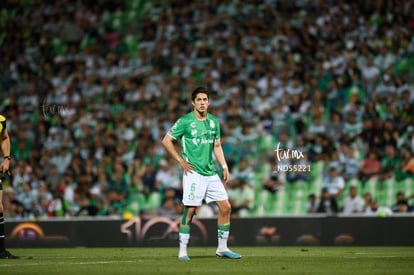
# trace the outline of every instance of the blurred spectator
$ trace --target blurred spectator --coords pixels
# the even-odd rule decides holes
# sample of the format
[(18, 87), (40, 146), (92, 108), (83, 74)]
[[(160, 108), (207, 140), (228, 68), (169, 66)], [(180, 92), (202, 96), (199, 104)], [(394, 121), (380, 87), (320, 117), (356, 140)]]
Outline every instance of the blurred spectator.
[(357, 137), (359, 135), (362, 133), (363, 127), (362, 123), (360, 122), (356, 112), (352, 111), (344, 115), (346, 118), (344, 125), (343, 132), (342, 132), (349, 141), (354, 141)]
[[(383, 76), (382, 81), (376, 88), (374, 96), (376, 97), (376, 101), (383, 103), (390, 103), (390, 99), (396, 96), (396, 89), (395, 85), (392, 80), (390, 75), (386, 73)], [(387, 105), (390, 106), (392, 105)]]
[(338, 140), (342, 135), (344, 124), (341, 113), (337, 112), (338, 111), (333, 111), (331, 114), (331, 118), (329, 122), (327, 123), (326, 132), (328, 136), (331, 140)]
[(313, 193), (308, 195), (306, 206), (306, 212), (309, 213), (317, 213), (318, 211), (319, 203), (315, 194)]
[(357, 188), (356, 186), (350, 186), (349, 189), (349, 195), (344, 198), (342, 203), (343, 207), (342, 211), (344, 214), (348, 214), (363, 213), (365, 203), (363, 198), (358, 195)]
[(371, 204), (370, 207), (365, 210), (365, 214), (368, 215), (384, 216), (388, 216), (392, 215), (393, 212), (392, 212), (391, 208), (390, 208), (386, 206), (380, 206), (377, 200), (374, 199)]
[(24, 183), (28, 182), (30, 181), (29, 170), (27, 165), (26, 162), (22, 161), (20, 164), (13, 169), (13, 176), (12, 183), (13, 189), (14, 187), (17, 192), (22, 192), (23, 190)]
[(29, 217), (30, 214), (32, 209), (32, 205), (37, 203), (38, 199), (34, 190), (33, 191), (29, 182), (25, 182), (24, 184), (23, 182), (23, 190), (17, 194), (16, 199), (23, 205), (24, 211), (24, 216)]
[(347, 148), (343, 159), (344, 167), (343, 176), (345, 181), (348, 181), (357, 178), (359, 173), (359, 167), (360, 163), (356, 149), (352, 146), (348, 146), (345, 148)]
[(403, 192), (399, 191), (396, 195), (396, 203), (393, 205), (392, 210), (395, 213), (404, 213), (411, 212), (412, 210), (412, 208), (409, 203), (409, 198), (406, 198), (406, 197)]
[(407, 128), (407, 131), (403, 133), (400, 137), (398, 141), (398, 145), (399, 149), (406, 148), (408, 149), (406, 150), (412, 150), (410, 151), (414, 152), (414, 127), (413, 125), (409, 125)]
[(145, 209), (143, 210), (146, 210), (148, 215), (151, 214), (150, 211), (155, 210), (160, 205), (161, 201), (160, 191), (159, 187), (156, 186), (156, 175), (157, 171), (155, 170), (154, 169), (151, 163), (147, 163), (144, 167), (142, 174), (143, 192), (143, 196), (145, 204)]
[(45, 141), (44, 147), (46, 150), (50, 150), (59, 149), (61, 145), (61, 138), (59, 130), (57, 127), (51, 127), (48, 132), (48, 136), (46, 140)]
[(389, 178), (394, 177), (396, 172), (400, 166), (401, 162), (401, 160), (397, 153), (395, 146), (391, 144), (390, 144), (386, 146), (386, 149), (385, 154), (383, 157), (381, 161), (381, 170), (379, 176), (379, 180), (384, 180)]
[(177, 199), (181, 198), (181, 184), (179, 176), (177, 171), (173, 168), (171, 163), (168, 163), (166, 159), (161, 159), (159, 163), (159, 168), (156, 174), (155, 179), (156, 180), (155, 185), (156, 185), (158, 189), (163, 190), (168, 189), (172, 189), (176, 192), (174, 194)]
[(167, 217), (171, 219), (175, 219), (179, 217), (179, 213), (177, 210), (178, 205), (176, 203), (174, 199), (175, 198), (168, 197), (170, 198), (166, 198), (158, 208), (157, 211), (157, 215), (163, 217)]
[(253, 209), (254, 205), (254, 190), (251, 186), (244, 178), (240, 180), (232, 183), (229, 190), (228, 189), (229, 195), (229, 200), (231, 204), (231, 214), (236, 217), (244, 217), (250, 214)]
[(308, 159), (306, 152), (302, 151), (302, 155), (299, 159), (295, 158), (290, 160), (290, 162), (293, 168), (292, 171), (288, 171), (286, 178), (289, 183), (293, 184), (296, 182), (308, 182), (310, 178), (310, 167)]
[(51, 202), (53, 198), (53, 196), (51, 192), (49, 192), (47, 187), (45, 183), (42, 183), (37, 187), (36, 192), (36, 196), (37, 200), (36, 204), (41, 208), (41, 212), (39, 209), (39, 215), (42, 216), (46, 214), (46, 210), (48, 206), (49, 202)]
[(216, 205), (213, 203), (209, 204), (204, 204), (198, 208), (197, 213), (197, 217), (200, 218), (215, 218), (217, 214), (218, 210)]
[(315, 115), (314, 115), (308, 129), (309, 134), (316, 135), (322, 134), (326, 133), (327, 129), (326, 125), (322, 122), (321, 114), (317, 114)]
[(396, 178), (401, 181), (407, 179), (407, 178), (414, 179), (414, 153), (407, 148), (407, 149), (402, 151), (402, 159), (400, 165), (397, 170), (396, 173)]
[(102, 214), (98, 212), (102, 211), (101, 196), (101, 192), (99, 187), (97, 186), (93, 186), (93, 187), (89, 189), (88, 193), (80, 198), (79, 208), (76, 213), (73, 214), (76, 216), (96, 216), (100, 214)]
[(152, 193), (158, 193), (159, 189), (159, 186), (156, 185), (156, 175), (157, 171), (153, 168), (152, 164), (149, 163), (144, 166), (144, 169), (142, 173), (142, 179), (144, 187), (144, 194), (150, 195)]
[(363, 211), (364, 213), (370, 208), (373, 201), (373, 198), (371, 193), (370, 192), (366, 192), (364, 195), (363, 200), (364, 198), (364, 204)]
[(374, 63), (374, 61), (372, 57), (368, 57), (367, 60), (366, 64), (361, 70), (362, 77), (363, 83), (368, 92), (369, 98), (372, 98), (372, 94), (376, 84), (379, 79), (380, 75), (380, 70)]
[(256, 129), (254, 128), (252, 123), (248, 123), (244, 122), (242, 125), (241, 131), (240, 133), (236, 133), (236, 139), (238, 139), (240, 143), (240, 154), (245, 156), (254, 155), (256, 152), (256, 145), (258, 137), (258, 135)]
[(114, 172), (113, 178), (110, 182), (107, 192), (107, 197), (111, 205), (117, 205), (114, 207), (119, 207), (123, 204), (127, 197), (128, 193), (128, 185), (125, 179), (124, 178), (123, 169), (121, 169)]
[(62, 178), (61, 173), (60, 175), (57, 166), (54, 164), (52, 164), (49, 171), (46, 175), (46, 177), (45, 179), (51, 189), (55, 189), (58, 186), (59, 182)]
[[(254, 172), (266, 162), (266, 157), (274, 144), (263, 146), (263, 144), (281, 142), (287, 148), (293, 148), (297, 136), (302, 137), (310, 165), (328, 163), (336, 150), (344, 144), (355, 151), (345, 156), (343, 177), (348, 181), (355, 180), (355, 161), (364, 160), (359, 178), (363, 181), (379, 176), (393, 182), (391, 163), (383, 155), (386, 146), (392, 145), (403, 164), (396, 172), (396, 182), (412, 178), (410, 159), (406, 150), (414, 152), (413, 104), (414, 100), (413, 82), (414, 42), (412, 32), (413, 3), (405, 1), (368, 3), (361, 1), (353, 3), (313, 1), (269, 1), (216, 3), (192, 1), (183, 9), (180, 4), (161, 1), (148, 1), (144, 10), (137, 11), (127, 3), (106, 1), (66, 2), (63, 10), (59, 1), (40, 2), (33, 5), (20, 0), (3, 6), (0, 28), (0, 110), (8, 116), (8, 129), (13, 138), (15, 158), (13, 187), (20, 192), (29, 174), (33, 190), (38, 188), (37, 181), (44, 181), (52, 194), (57, 185), (63, 185), (60, 179), (67, 176), (73, 177), (70, 183), (66, 183), (65, 196), (72, 197), (70, 212), (75, 214), (81, 198), (96, 181), (101, 166), (111, 181), (113, 165), (118, 157), (127, 166), (139, 159), (143, 171), (138, 172), (144, 187), (142, 194), (159, 196), (155, 181), (159, 160), (165, 157), (165, 153), (155, 142), (177, 117), (187, 111), (188, 91), (205, 82), (214, 90), (212, 105), (225, 126), (222, 135), (223, 148), (228, 158), (230, 168), (239, 167), (239, 160), (245, 158)], [(375, 161), (367, 161), (372, 150), (386, 170), (383, 174)], [(77, 185), (85, 173), (88, 178), (86, 189)], [(130, 172), (122, 177), (129, 185), (133, 176)], [(312, 175), (306, 181), (319, 180), (321, 175)], [(69, 195), (74, 186), (83, 192)], [(102, 189), (104, 202), (109, 189)], [(312, 11), (323, 11), (318, 16)]]
[(63, 175), (66, 171), (68, 167), (69, 167), (72, 160), (72, 154), (69, 150), (68, 145), (64, 144), (58, 151), (55, 155), (51, 157), (50, 162), (54, 164), (58, 171), (59, 175)]
[(230, 179), (236, 187), (240, 182), (245, 182), (251, 186), (253, 186), (254, 183), (253, 178), (254, 175), (253, 170), (249, 163), (246, 159), (242, 159), (238, 162), (240, 163), (232, 169)]
[(47, 216), (50, 217), (63, 217), (69, 214), (69, 208), (67, 203), (64, 199), (62, 195), (57, 191), (56, 190), (53, 194), (53, 198), (50, 202), (47, 207)]
[(338, 207), (338, 203), (336, 197), (331, 195), (328, 188), (324, 187), (321, 191), (321, 194), (319, 202), (318, 201), (317, 213), (325, 213), (331, 215), (335, 214), (339, 211)]
[(179, 217), (182, 213), (181, 208), (179, 201), (179, 200), (176, 199), (176, 192), (177, 191), (172, 188), (166, 188), (164, 192), (163, 198), (164, 198), (160, 205), (157, 209), (156, 212), (157, 216), (167, 217), (171, 219), (175, 219)]
[(359, 169), (359, 179), (364, 182), (368, 181), (371, 178), (378, 175), (381, 171), (381, 163), (378, 158), (376, 153), (372, 151), (369, 151), (366, 158), (361, 162)]
[(325, 191), (325, 189), (329, 192), (330, 196), (334, 197), (335, 199), (339, 199), (339, 198), (342, 194), (344, 191), (345, 186), (345, 182), (343, 178), (339, 173), (339, 168), (338, 164), (330, 164), (329, 168), (328, 169), (328, 175), (324, 178), (322, 184)]
[(283, 184), (282, 183), (279, 179), (279, 173), (277, 173), (277, 167), (276, 161), (271, 156), (268, 160), (269, 166), (269, 170), (265, 176), (261, 181), (262, 183), (262, 188), (263, 192), (270, 193), (269, 195), (272, 195), (276, 193)]
[(411, 212), (411, 208), (409, 204), (408, 205), (408, 201), (404, 200), (402, 201), (397, 202), (397, 204), (393, 208), (393, 212), (396, 213), (406, 213)]
[(74, 20), (74, 14), (72, 13), (64, 13), (61, 18), (60, 28), (57, 34), (59, 34), (61, 39), (65, 42), (68, 43), (79, 43), (81, 40), (83, 36), (83, 31), (80, 27)]

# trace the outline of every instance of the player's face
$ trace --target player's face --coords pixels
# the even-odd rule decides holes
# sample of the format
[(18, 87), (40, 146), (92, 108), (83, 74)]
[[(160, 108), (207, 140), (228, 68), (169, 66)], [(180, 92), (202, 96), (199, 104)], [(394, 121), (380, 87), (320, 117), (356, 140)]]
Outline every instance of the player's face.
[(194, 107), (197, 112), (202, 113), (207, 112), (208, 107), (210, 102), (207, 96), (207, 94), (201, 93), (199, 93), (193, 101), (192, 103)]

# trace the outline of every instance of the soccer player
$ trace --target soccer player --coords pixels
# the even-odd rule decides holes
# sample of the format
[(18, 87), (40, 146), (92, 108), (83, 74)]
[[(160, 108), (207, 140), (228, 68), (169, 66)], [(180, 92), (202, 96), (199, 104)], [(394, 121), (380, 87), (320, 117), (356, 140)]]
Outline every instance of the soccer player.
[(0, 164), (0, 259), (15, 259), (19, 257), (13, 255), (5, 249), (5, 223), (3, 215), (3, 205), (2, 201), (3, 193), (2, 179), (5, 174), (9, 171), (11, 157), (10, 159), (10, 140), (6, 126), (6, 118), (2, 115), (0, 115), (0, 148), (3, 154), (3, 160)]
[[(234, 259), (242, 258), (239, 254), (231, 251), (227, 246), (227, 242), (230, 229), (230, 213), (231, 207), (225, 186), (229, 183), (229, 171), (220, 141), (220, 125), (218, 119), (207, 111), (210, 103), (210, 95), (208, 89), (204, 87), (198, 87), (192, 93), (191, 98), (193, 107), (193, 111), (178, 119), (162, 140), (162, 144), (174, 159), (179, 163), (183, 170), (183, 197), (184, 211), (179, 229), (179, 254), (178, 256), (180, 260), (190, 260), (187, 251), (187, 247), (190, 237), (190, 228), (192, 220), (197, 208), (200, 207), (205, 199), (206, 203), (215, 202), (219, 208), (217, 229), (218, 231), (218, 247), (216, 251), (216, 256)], [(223, 183), (220, 179), (216, 171), (213, 159), (213, 153), (223, 169)], [(174, 145), (174, 140), (180, 140), (182, 153), (180, 157)]]

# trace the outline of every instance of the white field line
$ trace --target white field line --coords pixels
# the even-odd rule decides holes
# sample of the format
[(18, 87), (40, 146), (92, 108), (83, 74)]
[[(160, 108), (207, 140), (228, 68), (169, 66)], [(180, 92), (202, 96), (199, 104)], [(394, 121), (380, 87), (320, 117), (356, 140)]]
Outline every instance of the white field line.
[(356, 256), (346, 256), (342, 258), (349, 259), (356, 259), (373, 258), (396, 258), (401, 256), (391, 255), (370, 255), (372, 256), (367, 255), (369, 256), (364, 256), (360, 257)]
[[(119, 260), (121, 261), (116, 261), (110, 260), (112, 261), (97, 261), (81, 262), (77, 263), (71, 262), (54, 262), (53, 265), (89, 265), (103, 264), (122, 263), (130, 263), (139, 262), (139, 260), (137, 261), (127, 260), (129, 261), (125, 261)], [(51, 263), (22, 263), (18, 260), (12, 260), (16, 262), (15, 264), (1, 264), (0, 262), (0, 267), (12, 267), (17, 266), (21, 267), (28, 266), (43, 266), (52, 265)]]

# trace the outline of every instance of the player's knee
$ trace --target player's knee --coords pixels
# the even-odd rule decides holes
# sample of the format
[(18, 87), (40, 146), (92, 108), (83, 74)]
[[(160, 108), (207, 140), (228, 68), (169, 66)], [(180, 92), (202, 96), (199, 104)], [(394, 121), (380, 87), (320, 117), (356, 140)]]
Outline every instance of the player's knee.
[(219, 209), (219, 210), (221, 213), (222, 214), (230, 214), (231, 208), (231, 206), (229, 202), (227, 200), (225, 203), (221, 203)]

